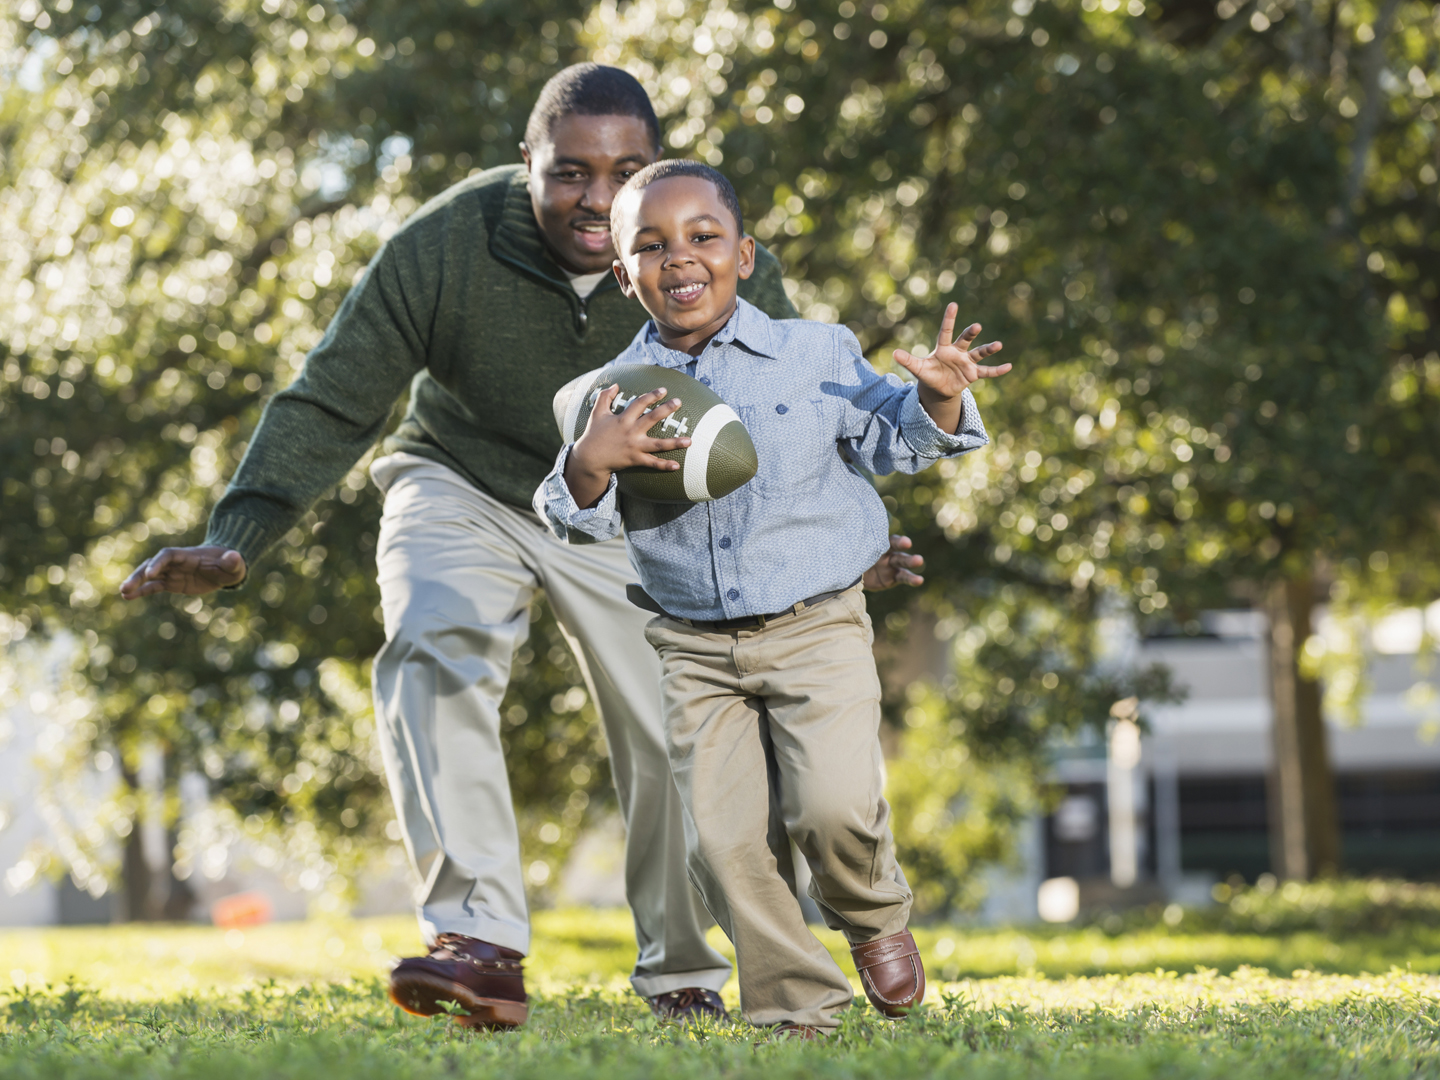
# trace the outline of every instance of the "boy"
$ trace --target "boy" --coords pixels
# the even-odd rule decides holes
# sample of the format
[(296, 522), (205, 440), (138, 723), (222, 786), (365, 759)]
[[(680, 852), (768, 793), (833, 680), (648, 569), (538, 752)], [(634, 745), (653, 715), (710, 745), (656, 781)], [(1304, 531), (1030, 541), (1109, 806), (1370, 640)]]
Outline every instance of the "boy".
[[(846, 933), (868, 997), (887, 1016), (902, 1016), (924, 996), (923, 966), (906, 926), (912, 897), (892, 850), (878, 741), (879, 689), (859, 576), (886, 547), (887, 515), (880, 498), (858, 470), (911, 472), (987, 443), (968, 385), (1010, 370), (979, 365), (999, 344), (969, 349), (978, 325), (951, 344), (956, 306), (947, 309), (936, 351), (925, 358), (897, 350), (895, 359), (919, 379), (918, 387), (874, 372), (844, 327), (770, 318), (736, 296), (738, 281), (753, 271), (755, 241), (744, 234), (738, 200), (723, 175), (696, 162), (662, 161), (640, 171), (618, 195), (611, 210), (618, 280), (653, 316), (617, 363), (661, 365), (685, 371), (711, 386), (741, 416), (756, 446), (760, 470), (751, 482), (722, 500), (686, 507), (618, 499), (614, 472), (630, 466), (680, 468), (654, 454), (690, 444), (687, 438), (650, 439), (645, 432), (680, 406), (659, 388), (614, 414), (615, 386), (600, 394), (582, 438), (565, 448), (534, 500), (558, 537), (580, 543), (611, 539), (624, 525), (631, 557), (659, 615), (646, 630), (662, 661), (666, 748), (685, 811), (690, 873), (710, 911), (736, 948), (742, 1011), (747, 1020), (806, 1038), (830, 1032), (853, 997), (848, 981), (805, 925), (793, 892), (792, 839), (812, 869), (811, 893), (831, 927)], [(819, 549), (831, 553), (825, 561), (796, 554)]]

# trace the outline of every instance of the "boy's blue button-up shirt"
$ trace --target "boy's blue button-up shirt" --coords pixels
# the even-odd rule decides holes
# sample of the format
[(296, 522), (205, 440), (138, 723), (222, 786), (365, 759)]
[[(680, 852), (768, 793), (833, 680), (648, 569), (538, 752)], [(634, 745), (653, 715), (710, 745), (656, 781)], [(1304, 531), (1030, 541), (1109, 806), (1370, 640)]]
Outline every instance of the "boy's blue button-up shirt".
[(574, 544), (608, 540), (625, 531), (631, 559), (648, 594), (670, 614), (697, 620), (715, 621), (778, 612), (807, 597), (851, 586), (888, 548), (888, 515), (880, 497), (857, 466), (876, 474), (915, 473), (943, 457), (959, 455), (989, 442), (972, 395), (965, 390), (960, 428), (953, 435), (940, 430), (918, 402), (918, 385), (878, 374), (864, 358), (854, 334), (844, 327), (799, 320), (773, 320), (741, 298), (734, 315), (697, 358), (665, 347), (650, 321), (613, 364), (650, 364), (681, 370), (708, 385), (738, 414), (755, 444), (759, 466), (755, 478), (723, 499), (692, 505), (661, 504), (619, 495), (614, 475), (602, 499), (588, 510), (578, 507), (563, 479), (569, 444), (535, 494), (534, 507), (558, 537)]

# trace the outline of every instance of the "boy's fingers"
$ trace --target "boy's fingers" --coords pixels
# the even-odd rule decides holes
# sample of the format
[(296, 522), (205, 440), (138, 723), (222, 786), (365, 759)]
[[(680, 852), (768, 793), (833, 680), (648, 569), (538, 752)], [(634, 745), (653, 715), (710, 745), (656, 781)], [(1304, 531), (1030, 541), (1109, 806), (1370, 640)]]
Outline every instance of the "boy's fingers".
[(645, 439), (642, 448), (644, 452), (652, 454), (686, 448), (690, 445), (692, 440), (687, 437), (679, 437), (675, 438)]
[(973, 323), (965, 329), (956, 343), (960, 348), (969, 351), (970, 345), (978, 335), (982, 329), (981, 325), (977, 323)]
[(631, 407), (637, 404), (643, 407), (649, 407), (664, 399), (667, 393), (667, 389), (662, 386), (654, 389), (638, 397)]
[(677, 411), (683, 404), (680, 398), (673, 398), (655, 406), (647, 411), (645, 415), (652, 423), (657, 420), (661, 420)]
[(996, 366), (977, 366), (977, 378), (992, 378), (1000, 376), (1007, 373), (1012, 369), (1012, 365), (1008, 363), (1007, 364)]
[[(660, 387), (639, 396), (629, 403), (625, 411), (632, 418), (638, 417), (652, 410), (664, 399), (667, 392), (666, 387)], [(675, 399), (673, 403), (675, 407), (679, 407), (679, 399)]]
[(663, 471), (677, 471), (681, 466), (680, 462), (669, 459), (660, 458), (649, 454), (641, 455), (637, 464), (646, 466)]
[(600, 391), (592, 411), (592, 416), (603, 415), (612, 411), (613, 402), (619, 391), (619, 384), (614, 384)]
[(953, 338), (954, 326), (958, 312), (958, 303), (950, 303), (946, 308), (942, 321), (937, 345), (941, 347), (951, 345)]
[(893, 359), (907, 370), (916, 373), (916, 369), (919, 365), (915, 357), (907, 351), (898, 349), (893, 352)]
[(982, 359), (1000, 351), (1003, 347), (1002, 342), (993, 342), (967, 350), (972, 359)]

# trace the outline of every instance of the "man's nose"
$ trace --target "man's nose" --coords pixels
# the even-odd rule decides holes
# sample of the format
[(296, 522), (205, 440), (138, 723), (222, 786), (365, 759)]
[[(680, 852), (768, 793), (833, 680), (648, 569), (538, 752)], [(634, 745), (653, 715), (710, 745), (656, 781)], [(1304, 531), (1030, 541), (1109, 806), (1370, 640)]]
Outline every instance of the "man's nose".
[(615, 196), (622, 185), (617, 185), (610, 177), (595, 177), (587, 186), (580, 203), (581, 207), (596, 214), (608, 216)]

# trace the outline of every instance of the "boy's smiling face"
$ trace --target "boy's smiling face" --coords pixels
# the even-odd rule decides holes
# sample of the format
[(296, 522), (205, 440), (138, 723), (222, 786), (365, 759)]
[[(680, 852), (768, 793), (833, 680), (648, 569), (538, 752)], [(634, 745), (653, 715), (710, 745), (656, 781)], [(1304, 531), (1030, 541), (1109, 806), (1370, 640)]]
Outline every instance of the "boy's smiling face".
[(749, 277), (754, 269), (755, 241), (743, 235), (712, 182), (704, 178), (680, 175), (656, 180), (638, 191), (628, 189), (619, 195), (616, 275), (626, 296), (638, 297), (655, 322), (661, 339), (668, 347), (697, 355), (735, 312), (738, 281)]

